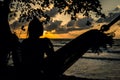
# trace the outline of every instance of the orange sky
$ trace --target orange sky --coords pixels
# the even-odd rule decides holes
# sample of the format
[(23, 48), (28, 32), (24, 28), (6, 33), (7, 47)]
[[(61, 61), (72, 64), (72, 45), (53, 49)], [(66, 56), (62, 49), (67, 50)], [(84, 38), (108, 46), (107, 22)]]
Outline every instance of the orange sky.
[[(66, 33), (58, 34), (53, 33), (49, 32), (47, 32), (45, 31), (42, 37), (52, 38), (56, 39), (54, 38), (75, 38), (76, 37), (84, 31), (82, 30), (80, 31), (74, 31)], [(27, 33), (23, 32), (25, 33), (23, 33), (18, 30), (18, 32), (16, 31), (18, 37), (21, 38), (27, 38), (28, 37)], [(86, 31), (86, 30), (85, 29), (85, 31)]]
[[(44, 31), (44, 33), (42, 37), (53, 38), (75, 38), (81, 34), (89, 30), (91, 29), (83, 29), (85, 30), (77, 30), (71, 31), (67, 33), (57, 34), (50, 32)], [(116, 25), (113, 25), (108, 32), (114, 32), (115, 30), (115, 37), (113, 38), (117, 39), (120, 39), (120, 26)], [(27, 36), (27, 32), (21, 31), (23, 30), (16, 30), (17, 34), (18, 37), (21, 38), (26, 38)], [(96, 25), (93, 25), (96, 27), (90, 28), (93, 29), (100, 29), (100, 28), (103, 24), (98, 25), (97, 23)], [(26, 29), (26, 31), (27, 31), (27, 30)]]
[(47, 34), (44, 34), (43, 37), (52, 38), (71, 38), (69, 39), (73, 38), (71, 39), (75, 38), (81, 34), (87, 31), (87, 29), (85, 30), (81, 30), (71, 31), (67, 33), (58, 34), (54, 34), (50, 32), (47, 32)]
[[(83, 33), (84, 33), (89, 30), (91, 29), (86, 29), (84, 30), (80, 30), (72, 31), (67, 33), (61, 34), (51, 34), (53, 33), (44, 34), (44, 37), (53, 38), (75, 38)], [(113, 38), (118, 39), (120, 39), (120, 27), (118, 26), (114, 26), (108, 31), (110, 32), (114, 32), (115, 30), (115, 37)], [(94, 28), (93, 27), (93, 29), (94, 29)]]
[[(87, 31), (89, 29), (84, 29), (86, 30), (77, 30), (71, 31), (67, 33), (64, 33), (58, 34), (46, 31), (45, 30), (42, 37), (52, 38), (56, 39), (54, 38), (71, 38), (69, 39), (74, 38)], [(27, 32), (27, 28), (26, 31), (22, 31), (21, 29), (16, 29), (15, 31), (18, 37), (21, 38), (27, 38), (28, 37)]]
[[(43, 37), (54, 38), (74, 38), (78, 36), (88, 30), (89, 29), (85, 29), (83, 30), (77, 30), (71, 31), (67, 33), (58, 34), (54, 34), (51, 32), (46, 32), (45, 30)], [(103, 11), (106, 12), (111, 9), (111, 10), (115, 8), (118, 4), (119, 6), (120, 4), (119, 4), (120, 0), (101, 0), (102, 4)], [(64, 21), (60, 24), (63, 25), (69, 22), (70, 18), (70, 16), (68, 15), (64, 16), (66, 15), (58, 15), (60, 14), (56, 15), (53, 19), (54, 20), (60, 20)], [(111, 32), (116, 31), (115, 34), (116, 34), (115, 38), (119, 38), (120, 40), (120, 26), (114, 25), (113, 26), (110, 30), (112, 30), (108, 32)], [(20, 38), (26, 38), (27, 36), (27, 32), (25, 31), (26, 32), (19, 30), (21, 29), (17, 29), (16, 32), (17, 32), (17, 36)], [(96, 26), (93, 28), (99, 29), (99, 28), (101, 25), (98, 26), (98, 24), (93, 26)], [(105, 4), (108, 3), (109, 2), (109, 4)], [(80, 17), (81, 19), (81, 16)]]

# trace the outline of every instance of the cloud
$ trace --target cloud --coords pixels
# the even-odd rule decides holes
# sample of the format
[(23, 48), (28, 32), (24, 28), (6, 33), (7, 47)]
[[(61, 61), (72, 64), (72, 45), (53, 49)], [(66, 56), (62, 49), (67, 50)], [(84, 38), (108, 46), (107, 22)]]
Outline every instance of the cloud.
[(75, 24), (75, 20), (72, 20), (68, 22), (67, 27), (73, 27)]
[(10, 26), (11, 28), (16, 29), (22, 25), (22, 24), (17, 21), (13, 22)]
[(92, 24), (93, 20), (92, 18), (85, 17), (83, 18), (76, 20), (78, 21), (72, 20), (69, 22), (68, 22), (67, 26), (69, 31), (70, 30), (78, 30), (90, 28), (91, 24)]
[(76, 26), (77, 26), (81, 28), (89, 28), (93, 20), (92, 18), (86, 17), (81, 19), (80, 19), (76, 22)]
[(105, 17), (107, 18), (100, 18), (95, 22), (100, 23), (106, 22), (107, 23), (108, 23), (112, 21), (114, 19), (119, 15), (120, 15), (120, 5), (117, 6), (117, 7), (112, 10), (112, 11), (107, 14), (109, 15)]
[(66, 33), (68, 33), (68, 30), (67, 29), (63, 27), (64, 28), (57, 28), (56, 31), (57, 34)]
[(45, 30), (50, 31), (55, 30), (60, 27), (60, 26), (62, 22), (63, 21), (57, 21), (57, 20), (53, 22), (48, 23), (51, 24), (47, 26), (46, 25)]
[[(48, 31), (53, 31), (54, 30), (53, 34), (54, 32), (54, 34), (58, 33), (56, 34), (69, 33), (67, 32), (78, 30), (87, 29), (91, 27), (91, 22), (92, 24), (93, 20), (92, 18), (85, 17), (80, 19), (79, 19), (75, 21), (76, 20), (72, 20), (68, 22), (69, 23), (63, 26), (61, 25), (62, 21), (56, 20), (52, 22), (51, 22), (47, 25), (45, 26), (45, 30)], [(90, 25), (86, 24), (89, 22)]]
[(58, 8), (54, 8), (49, 11), (48, 9), (45, 13), (46, 15), (47, 13), (50, 17), (54, 17), (58, 12)]
[(120, 11), (120, 5), (116, 5), (118, 6), (112, 11), (116, 12)]
[[(44, 28), (45, 28), (46, 31), (55, 31), (51, 33), (57, 34), (56, 33), (58, 34), (67, 33), (71, 31), (82, 30), (83, 29), (87, 29), (91, 27), (90, 25), (87, 25), (87, 21), (91, 22), (92, 24), (93, 20), (92, 18), (85, 17), (80, 19), (79, 19), (76, 21), (72, 20), (67, 23), (69, 24), (64, 25), (60, 25), (64, 22), (60, 20), (56, 20), (52, 21), (52, 20), (47, 24), (46, 24)], [(12, 29), (13, 28), (17, 28), (15, 29), (20, 28), (22, 27), (20, 26), (26, 26), (29, 24), (21, 23), (17, 22), (19, 21), (15, 21), (14, 23), (10, 25)]]
[(23, 26), (28, 26), (28, 22), (19, 23), (21, 22), (17, 21), (13, 22), (15, 23), (10, 24), (11, 29), (17, 29), (22, 27)]

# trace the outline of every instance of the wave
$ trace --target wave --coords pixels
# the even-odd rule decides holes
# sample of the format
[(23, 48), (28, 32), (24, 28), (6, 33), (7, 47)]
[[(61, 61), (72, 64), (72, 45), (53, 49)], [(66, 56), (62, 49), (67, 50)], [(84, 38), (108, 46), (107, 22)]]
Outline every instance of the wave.
[(105, 60), (116, 61), (120, 61), (120, 58), (110, 58), (98, 57), (81, 57), (85, 59), (90, 59), (101, 60)]
[(106, 52), (111, 53), (120, 53), (120, 50), (109, 50)]

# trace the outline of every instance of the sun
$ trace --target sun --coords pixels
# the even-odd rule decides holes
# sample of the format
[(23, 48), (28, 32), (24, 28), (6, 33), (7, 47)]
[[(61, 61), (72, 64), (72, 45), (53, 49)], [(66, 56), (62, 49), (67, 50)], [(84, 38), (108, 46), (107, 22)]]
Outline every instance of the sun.
[(43, 34), (44, 35), (40, 37), (43, 38), (57, 38), (59, 36), (56, 34), (51, 33), (53, 32), (48, 31), (44, 31)]

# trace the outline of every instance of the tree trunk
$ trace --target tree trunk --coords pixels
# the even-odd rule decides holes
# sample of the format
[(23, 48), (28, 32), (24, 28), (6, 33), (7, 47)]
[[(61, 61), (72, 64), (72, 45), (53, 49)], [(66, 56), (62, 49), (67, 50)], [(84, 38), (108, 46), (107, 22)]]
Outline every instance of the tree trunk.
[[(1, 3), (0, 8), (0, 12), (1, 10), (0, 15), (0, 39), (1, 37), (0, 42), (0, 71), (2, 71), (2, 72), (6, 69), (7, 65), (7, 59), (9, 51), (10, 51), (11, 39), (12, 34), (10, 30), (8, 20), (9, 8), (8, 4), (6, 4), (5, 5), (5, 0), (3, 4), (3, 2), (0, 2)], [(8, 3), (10, 1), (6, 2)], [(2, 74), (4, 74), (3, 72)]]

